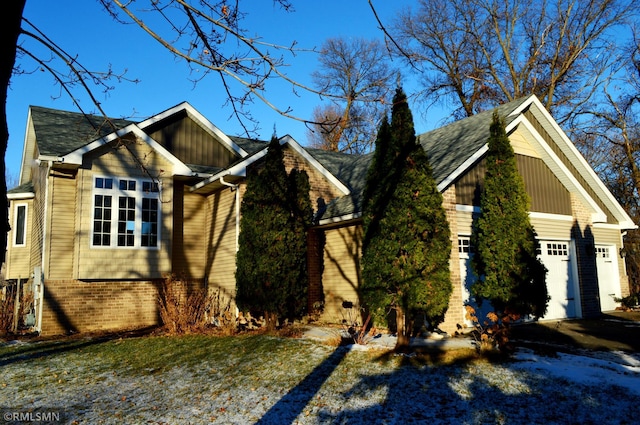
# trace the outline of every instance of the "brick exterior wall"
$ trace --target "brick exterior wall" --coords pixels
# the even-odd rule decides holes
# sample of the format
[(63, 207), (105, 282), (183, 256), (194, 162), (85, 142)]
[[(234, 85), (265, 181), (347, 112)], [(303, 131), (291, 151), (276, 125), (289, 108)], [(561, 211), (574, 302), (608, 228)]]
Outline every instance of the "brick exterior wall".
[(318, 229), (312, 229), (308, 232), (307, 239), (307, 262), (309, 283), (308, 294), (308, 305), (307, 312), (314, 313), (318, 310), (317, 306), (324, 304), (324, 297), (322, 281), (323, 267), (324, 232)]
[(317, 211), (319, 206), (328, 204), (332, 200), (345, 194), (340, 191), (324, 176), (314, 168), (310, 166), (307, 161), (290, 148), (283, 149), (283, 160), (287, 174), (293, 169), (303, 170), (307, 172), (311, 189), (310, 197), (313, 209)]
[(453, 335), (458, 329), (458, 325), (464, 326), (464, 316), (460, 261), (458, 249), (458, 236), (456, 204), (456, 196), (455, 185), (452, 185), (443, 192), (443, 204), (449, 224), (452, 242), (450, 260), (450, 272), (453, 291), (450, 298), (449, 307), (445, 315), (443, 323), (439, 326), (441, 330)]
[(592, 317), (600, 315), (601, 311), (600, 305), (595, 250), (595, 240), (592, 229), (591, 213), (584, 206), (576, 196), (572, 194), (571, 197), (572, 213), (574, 218), (574, 224), (571, 231), (571, 236), (575, 244), (577, 265), (580, 293), (580, 299), (583, 317)]
[[(73, 280), (45, 280), (44, 307), (42, 318), (42, 335), (56, 335), (80, 332), (111, 331), (149, 327), (161, 324), (158, 303), (159, 288), (162, 280), (142, 281), (118, 281), (96, 282)], [(201, 282), (192, 282), (190, 288), (203, 287)]]

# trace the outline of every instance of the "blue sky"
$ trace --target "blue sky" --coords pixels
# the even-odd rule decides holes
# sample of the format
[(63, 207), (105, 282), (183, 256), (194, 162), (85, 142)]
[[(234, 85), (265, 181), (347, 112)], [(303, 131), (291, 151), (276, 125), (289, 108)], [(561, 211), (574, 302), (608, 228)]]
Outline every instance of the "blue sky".
[[(173, 58), (171, 54), (135, 25), (124, 25), (114, 22), (102, 9), (96, 0), (27, 0), (24, 16), (69, 53), (77, 54), (79, 63), (94, 71), (102, 71), (111, 66), (116, 73), (127, 70), (127, 77), (141, 80), (138, 84), (123, 82), (114, 84), (114, 89), (105, 94), (99, 91), (95, 94), (108, 115), (142, 120), (184, 101), (188, 101), (215, 125), (228, 134), (239, 134), (243, 131), (234, 119), (229, 119), (231, 111), (223, 106), (225, 97), (217, 78), (213, 74), (194, 87), (186, 64)], [(244, 0), (239, 3), (250, 13), (243, 26), (262, 36), (264, 40), (288, 45), (295, 40), (301, 48), (319, 47), (326, 38), (341, 36), (348, 37), (383, 38), (367, 0), (294, 1), (295, 12), (288, 14), (274, 7), (272, 0)], [(10, 135), (6, 158), (8, 174), (17, 176), (19, 172), (29, 104), (71, 111), (77, 110), (68, 96), (55, 86), (53, 78), (45, 72), (37, 71), (32, 74), (13, 77), (8, 95), (7, 108)], [(260, 121), (260, 138), (269, 139), (275, 127), (278, 136), (289, 134), (302, 144), (306, 144), (306, 128), (303, 124), (282, 117), (261, 103), (255, 103), (251, 108), (252, 115)], [(275, 85), (265, 94), (292, 108), (295, 115), (309, 119), (314, 107), (322, 102), (315, 95), (295, 96), (287, 85), (280, 89)], [(316, 55), (298, 55), (287, 71), (293, 78), (308, 84), (311, 72), (316, 69)], [(398, 10), (416, 4), (415, 0), (373, 0), (380, 17), (386, 23), (391, 23)], [(419, 133), (432, 129), (436, 122), (426, 122), (414, 106), (415, 129)], [(86, 96), (80, 96), (82, 107), (91, 112), (96, 111)], [(35, 64), (25, 59), (19, 63), (25, 69), (35, 69)], [(404, 83), (408, 93), (410, 83), (407, 79)]]

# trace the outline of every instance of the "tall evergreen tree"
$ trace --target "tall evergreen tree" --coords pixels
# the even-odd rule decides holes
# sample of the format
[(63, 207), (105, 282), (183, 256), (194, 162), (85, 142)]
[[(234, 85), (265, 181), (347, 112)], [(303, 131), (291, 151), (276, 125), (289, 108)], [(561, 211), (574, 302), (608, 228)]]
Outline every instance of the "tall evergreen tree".
[(449, 259), (451, 246), (449, 225), (442, 204), (442, 196), (438, 190), (425, 152), (416, 140), (412, 117), (404, 92), (398, 88), (393, 103), (391, 125), (383, 120), (376, 143), (376, 151), (368, 176), (364, 202), (364, 234), (361, 296), (363, 302), (377, 321), (385, 320), (388, 310), (394, 310), (398, 335), (397, 350), (407, 346), (409, 342), (411, 320), (407, 320), (407, 315), (423, 311), (431, 321), (441, 317), (446, 310), (452, 289), (449, 270)]
[(498, 313), (510, 312), (522, 315), (531, 315), (537, 318), (542, 317), (546, 311), (548, 299), (546, 285), (546, 269), (536, 255), (537, 244), (536, 235), (528, 217), (529, 201), (522, 178), (518, 172), (515, 155), (506, 133), (504, 121), (494, 112), (488, 143), (488, 153), (486, 159), (486, 172), (480, 205), (481, 213), (476, 221), (471, 243), (475, 249), (472, 264), (476, 275), (480, 277), (471, 288), (472, 293), (481, 303), (483, 299), (489, 300)]
[(292, 272), (289, 279), (290, 284), (285, 313), (289, 319), (294, 319), (302, 316), (306, 313), (307, 307), (308, 288), (309, 286), (307, 264), (307, 233), (313, 217), (313, 211), (310, 196), (310, 185), (307, 173), (293, 168), (289, 174), (288, 183), (289, 187), (288, 194), (288, 203), (290, 211), (290, 231), (286, 247), (288, 251), (286, 258), (289, 264), (283, 266)]
[[(236, 302), (241, 310), (255, 312), (263, 312), (269, 329), (274, 329), (279, 318), (301, 315), (306, 305), (306, 229), (311, 218), (308, 179), (305, 172), (295, 173), (288, 177), (284, 166), (282, 146), (275, 137), (271, 140), (261, 171), (249, 175), (241, 209), (241, 228), (237, 258), (236, 283)], [(306, 189), (306, 200), (302, 196)], [(296, 194), (292, 200), (290, 193)]]

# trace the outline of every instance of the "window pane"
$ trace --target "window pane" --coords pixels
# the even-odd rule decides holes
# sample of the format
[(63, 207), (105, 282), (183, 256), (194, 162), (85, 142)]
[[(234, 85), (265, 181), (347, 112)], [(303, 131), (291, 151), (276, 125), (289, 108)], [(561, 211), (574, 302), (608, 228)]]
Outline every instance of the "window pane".
[(134, 246), (135, 240), (134, 234), (135, 232), (135, 198), (131, 197), (119, 197), (119, 206), (118, 237), (118, 246)]
[(93, 230), (93, 236), (92, 240), (94, 246), (110, 246), (110, 227), (111, 213), (110, 209), (111, 201), (111, 196), (103, 195), (95, 195)]
[(16, 211), (16, 218), (15, 241), (16, 245), (25, 245), (26, 227), (26, 205), (18, 205)]
[(154, 192), (158, 192), (158, 184), (154, 182), (146, 181), (145, 181), (141, 184), (143, 184), (142, 188), (143, 192), (148, 193)]
[(143, 198), (142, 201), (142, 212), (141, 245), (144, 246), (157, 246), (158, 236), (158, 204), (157, 199)]

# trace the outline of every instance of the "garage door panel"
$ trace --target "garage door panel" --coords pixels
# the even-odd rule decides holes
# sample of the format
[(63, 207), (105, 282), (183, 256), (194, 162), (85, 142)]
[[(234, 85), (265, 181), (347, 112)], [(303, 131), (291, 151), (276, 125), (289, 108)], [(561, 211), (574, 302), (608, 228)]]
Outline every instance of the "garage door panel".
[(614, 300), (621, 297), (619, 272), (618, 271), (617, 257), (614, 255), (615, 251), (615, 246), (609, 246), (597, 245), (595, 249), (597, 271), (601, 311), (611, 311), (616, 309), (620, 305)]
[[(539, 240), (539, 257), (548, 270), (546, 278), (547, 290), (550, 297), (547, 312), (543, 319), (575, 318), (579, 316), (579, 299), (574, 277), (571, 241), (561, 241)], [(471, 269), (471, 259), (473, 255), (468, 237), (460, 235), (458, 243), (459, 249), (463, 301), (478, 309), (478, 317), (482, 318), (491, 308), (490, 303), (483, 303), (482, 310), (478, 308), (470, 294), (470, 287), (474, 280)], [(472, 325), (468, 321), (466, 325)]]
[(548, 270), (546, 278), (547, 288), (548, 294), (550, 298), (546, 315), (545, 314), (544, 319), (570, 318), (577, 316), (576, 303), (577, 305), (576, 289), (574, 283), (572, 265), (571, 245), (570, 241), (548, 241), (542, 240), (540, 243), (540, 259)]

